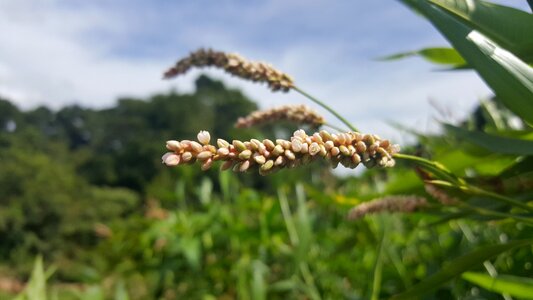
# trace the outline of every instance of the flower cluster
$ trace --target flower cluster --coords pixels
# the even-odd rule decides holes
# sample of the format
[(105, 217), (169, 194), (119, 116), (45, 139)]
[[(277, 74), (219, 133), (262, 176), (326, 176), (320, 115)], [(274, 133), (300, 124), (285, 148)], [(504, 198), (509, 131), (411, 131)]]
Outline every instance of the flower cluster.
[(188, 56), (178, 61), (174, 66), (164, 73), (164, 78), (172, 78), (185, 73), (193, 67), (206, 67), (211, 66), (222, 69), (231, 74), (238, 77), (256, 82), (262, 82), (266, 83), (272, 91), (282, 91), (287, 92), (293, 85), (293, 81), (290, 76), (274, 68), (267, 63), (250, 61), (237, 54), (211, 50), (199, 49)]
[(203, 171), (209, 169), (215, 161), (223, 161), (222, 170), (231, 169), (237, 172), (244, 172), (252, 168), (258, 168), (261, 175), (265, 175), (284, 168), (291, 168), (308, 163), (316, 159), (322, 158), (330, 162), (334, 168), (340, 164), (349, 168), (355, 168), (362, 162), (367, 168), (376, 167), (392, 167), (395, 163), (393, 155), (399, 151), (399, 146), (391, 144), (388, 140), (382, 140), (375, 135), (352, 132), (337, 134), (332, 134), (324, 130), (308, 136), (304, 130), (296, 130), (290, 140), (277, 139), (275, 142), (268, 139), (261, 141), (254, 139), (247, 141), (234, 140), (230, 143), (222, 139), (217, 139), (217, 146), (210, 145), (210, 133), (202, 130), (197, 137), (199, 142), (187, 140), (179, 141), (173, 140), (167, 141), (166, 148), (171, 151), (162, 156), (163, 163), (169, 166), (176, 166), (181, 164), (199, 162)]
[(408, 213), (409, 212), (413, 212), (420, 208), (427, 206), (427, 202), (425, 198), (420, 197), (416, 196), (390, 196), (381, 198), (360, 204), (351, 209), (348, 215), (348, 219), (353, 220), (362, 218), (367, 215), (371, 214), (387, 212), (391, 213), (398, 212)]
[(238, 128), (246, 128), (280, 120), (293, 122), (299, 124), (307, 124), (317, 128), (325, 123), (325, 119), (314, 110), (307, 106), (302, 104), (298, 105), (285, 105), (261, 111), (255, 111), (249, 114), (248, 116), (239, 118), (235, 126)]

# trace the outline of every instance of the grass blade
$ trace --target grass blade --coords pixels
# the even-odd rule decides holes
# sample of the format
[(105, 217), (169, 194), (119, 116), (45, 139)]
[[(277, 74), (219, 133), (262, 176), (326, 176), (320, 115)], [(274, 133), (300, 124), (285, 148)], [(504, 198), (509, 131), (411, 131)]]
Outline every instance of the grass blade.
[(526, 155), (533, 155), (533, 141), (513, 138), (498, 136), (478, 131), (472, 131), (468, 130), (448, 124), (444, 124), (445, 129), (457, 137), (462, 138), (481, 147), (493, 152), (505, 154)]
[[(468, 63), (473, 67), (496, 94), (498, 100), (516, 114), (533, 125), (533, 69), (513, 54), (500, 46), (481, 32), (476, 30), (468, 21), (455, 17), (454, 13), (442, 8), (441, 4), (437, 5), (424, 0), (402, 0), (409, 5), (426, 16), (441, 33), (445, 36)], [(456, 0), (467, 6), (467, 2)], [(478, 1), (472, 1), (468, 3), (478, 3)]]
[(530, 29), (533, 28), (533, 17), (528, 13), (521, 10), (484, 1), (476, 0), (430, 0), (432, 3), (445, 10), (463, 23), (480, 32), (506, 49), (514, 53), (523, 60), (529, 63), (533, 61), (533, 36)]
[(399, 53), (380, 58), (380, 60), (396, 60), (414, 56), (419, 56), (431, 62), (436, 64), (447, 65), (455, 68), (464, 66), (466, 62), (456, 50), (452, 48), (440, 47), (432, 47), (430, 48), (426, 48), (419, 50), (412, 51)]
[(448, 262), (441, 270), (422, 281), (406, 291), (391, 298), (396, 300), (403, 299), (415, 299), (428, 293), (436, 289), (456, 277), (470, 269), (499, 254), (515, 248), (531, 244), (533, 244), (533, 240), (530, 239), (526, 240), (522, 240), (514, 241), (504, 244), (484, 246), (453, 260)]
[(517, 297), (524, 299), (533, 299), (533, 279), (529, 278), (507, 275), (498, 275), (494, 278), (484, 273), (467, 272), (462, 275), (462, 278), (481, 287), (490, 291)]

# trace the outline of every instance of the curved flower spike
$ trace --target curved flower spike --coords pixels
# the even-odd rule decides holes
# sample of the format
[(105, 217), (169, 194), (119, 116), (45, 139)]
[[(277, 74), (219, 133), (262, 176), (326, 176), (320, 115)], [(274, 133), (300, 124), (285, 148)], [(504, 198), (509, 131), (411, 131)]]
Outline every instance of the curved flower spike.
[(217, 139), (217, 146), (209, 145), (210, 137), (208, 131), (201, 131), (198, 135), (198, 139), (202, 144), (187, 140), (179, 142), (174, 140), (168, 141), (166, 147), (172, 152), (167, 152), (162, 158), (164, 164), (168, 166), (176, 166), (181, 164), (199, 162), (202, 166), (202, 171), (210, 168), (214, 161), (223, 161), (222, 169), (232, 169), (237, 172), (244, 172), (251, 169), (257, 169), (261, 175), (266, 175), (284, 168), (290, 168), (306, 164), (317, 159), (324, 159), (336, 167), (339, 163), (348, 168), (355, 168), (362, 162), (367, 168), (378, 167), (392, 167), (395, 163), (393, 155), (399, 151), (399, 146), (392, 144), (387, 140), (383, 140), (375, 135), (363, 134), (356, 132), (349, 132), (335, 135), (323, 130), (319, 132), (309, 136), (302, 130), (296, 130), (290, 141), (279, 139), (274, 142), (268, 139), (261, 141), (254, 139), (247, 141), (234, 140), (231, 144), (221, 139)]
[(282, 91), (287, 92), (294, 85), (292, 78), (288, 75), (274, 68), (270, 65), (262, 62), (258, 62), (250, 61), (234, 53), (228, 53), (202, 48), (194, 52), (187, 57), (181, 59), (172, 67), (164, 73), (164, 78), (169, 79), (184, 74), (194, 67), (208, 67), (210, 66), (222, 69), (231, 74), (238, 77), (256, 82), (266, 83), (272, 91)]

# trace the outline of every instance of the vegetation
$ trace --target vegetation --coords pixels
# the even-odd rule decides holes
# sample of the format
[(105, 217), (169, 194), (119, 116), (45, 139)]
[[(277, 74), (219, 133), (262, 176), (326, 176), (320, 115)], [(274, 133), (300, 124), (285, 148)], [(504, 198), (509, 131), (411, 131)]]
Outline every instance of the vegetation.
[[(460, 124), (442, 124), (442, 133), (431, 135), (405, 129), (417, 138), (416, 145), (402, 145), (402, 152), (394, 154), (395, 168), (373, 168), (356, 177), (337, 178), (323, 161), (262, 176), (255, 172), (243, 173), (221, 172), (213, 168), (203, 173), (198, 166), (181, 165), (171, 169), (161, 164), (162, 146), (168, 140), (191, 140), (201, 130), (208, 130), (213, 136), (242, 140), (289, 137), (297, 127), (292, 123), (279, 121), (259, 128), (234, 129), (234, 122), (258, 108), (242, 94), (204, 76), (198, 78), (194, 95), (171, 92), (146, 99), (121, 99), (111, 108), (96, 110), (73, 106), (54, 111), (41, 107), (23, 112), (7, 100), (0, 100), (0, 291), (0, 298), (35, 299), (339, 299), (532, 299), (533, 249), (533, 71), (530, 66), (533, 55), (533, 17), (529, 13), (477, 0), (402, 0), (429, 20), (450, 42), (454, 48), (432, 48), (389, 56), (391, 60), (417, 54), (455, 69), (474, 68), (495, 93), (485, 100)], [(280, 75), (281, 88), (306, 93), (294, 86), (291, 78)], [(423, 203), (407, 210), (406, 203)], [(276, 82), (265, 81), (276, 91)], [(342, 117), (348, 128), (356, 128)], [(318, 105), (328, 105), (310, 97)]]

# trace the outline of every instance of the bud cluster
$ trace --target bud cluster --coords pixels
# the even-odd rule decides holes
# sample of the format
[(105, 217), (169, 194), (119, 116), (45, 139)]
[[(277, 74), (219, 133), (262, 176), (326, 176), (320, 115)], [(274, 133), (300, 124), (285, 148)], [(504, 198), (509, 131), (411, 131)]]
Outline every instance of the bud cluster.
[(237, 172), (243, 172), (256, 167), (262, 176), (284, 168), (291, 168), (306, 164), (320, 158), (330, 162), (334, 168), (340, 164), (349, 168), (355, 168), (361, 163), (368, 168), (375, 167), (392, 167), (395, 163), (393, 155), (399, 151), (399, 146), (391, 144), (388, 140), (382, 140), (375, 135), (352, 132), (337, 134), (332, 134), (324, 130), (309, 136), (302, 130), (296, 130), (290, 140), (277, 139), (275, 142), (268, 139), (261, 141), (254, 139), (247, 141), (234, 140), (230, 143), (222, 139), (217, 139), (217, 146), (210, 145), (210, 133), (202, 130), (197, 137), (199, 142), (186, 140), (180, 141), (167, 141), (166, 148), (171, 151), (162, 156), (163, 163), (169, 166), (199, 162), (203, 171), (209, 169), (215, 161), (222, 161), (221, 170), (232, 169)]
[(261, 111), (261, 110), (252, 112), (248, 116), (239, 118), (235, 126), (238, 128), (246, 128), (276, 121), (288, 121), (299, 124), (307, 124), (317, 128), (325, 123), (325, 119), (318, 112), (305, 105), (301, 104), (299, 105), (285, 105)]
[(413, 212), (420, 208), (427, 206), (427, 202), (425, 198), (420, 197), (416, 196), (390, 196), (381, 198), (360, 204), (351, 209), (348, 215), (348, 219), (353, 220), (362, 218), (367, 215), (370, 214), (382, 213), (386, 212), (390, 213), (399, 212), (406, 213)]
[(180, 60), (172, 67), (164, 73), (164, 78), (172, 78), (185, 73), (193, 67), (207, 67), (211, 66), (222, 69), (231, 74), (238, 77), (256, 82), (262, 82), (266, 83), (272, 91), (276, 91), (280, 90), (286, 92), (293, 86), (293, 81), (290, 76), (276, 69), (267, 63), (250, 61), (237, 54), (211, 50), (212, 49), (199, 49), (188, 56)]

